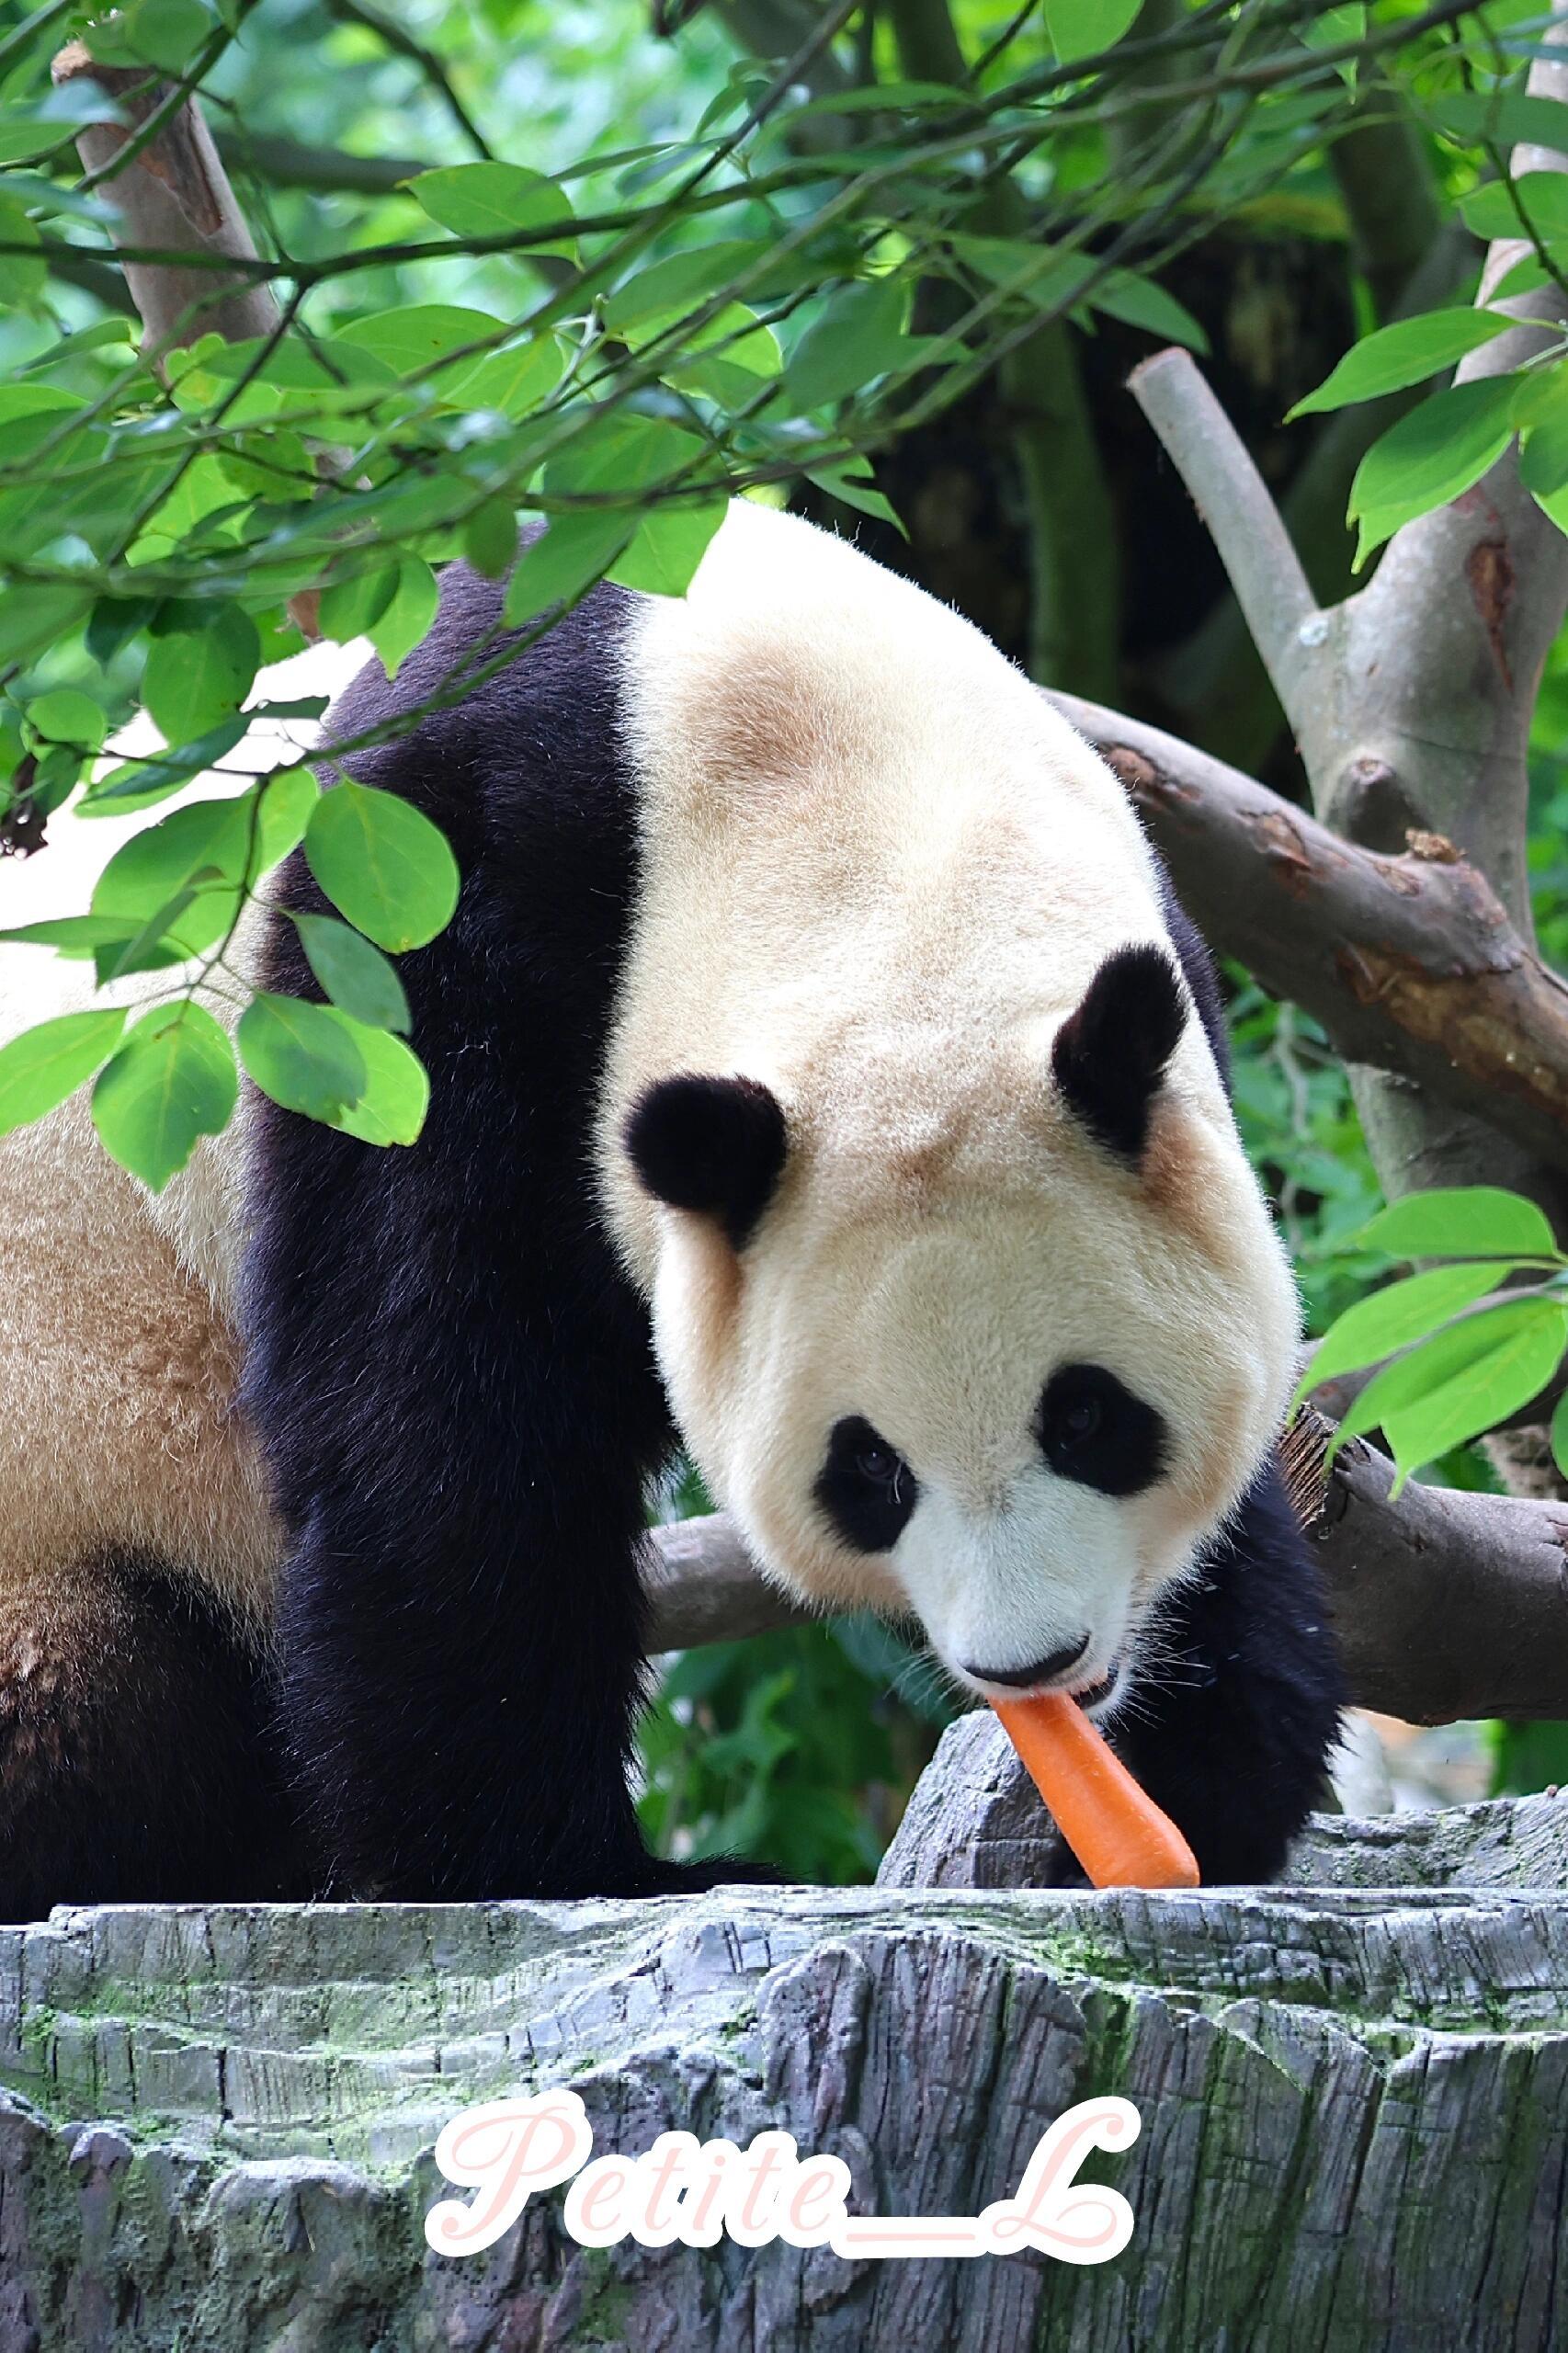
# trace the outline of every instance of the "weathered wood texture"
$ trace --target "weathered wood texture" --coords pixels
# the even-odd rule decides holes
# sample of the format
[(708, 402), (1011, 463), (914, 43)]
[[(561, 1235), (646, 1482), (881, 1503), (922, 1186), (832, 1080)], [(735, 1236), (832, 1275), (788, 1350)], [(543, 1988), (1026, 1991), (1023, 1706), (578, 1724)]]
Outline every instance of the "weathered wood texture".
[[(1302, 1888), (1161, 1897), (947, 1889), (733, 1891), (662, 1904), (60, 1912), (49, 1925), (0, 1932), (0, 2336), (5, 2353), (510, 2353), (576, 2344), (687, 2353), (1150, 2348), (1148, 2353), (1310, 2353), (1568, 2347), (1568, 1802), (1540, 1800), (1407, 1827), (1321, 1824), (1301, 1850)], [(1014, 2188), (1039, 2132), (1075, 2097), (1114, 2087), (1140, 2105), (1145, 2131), (1132, 2153), (1097, 2166), (1132, 2200), (1138, 2224), (1127, 2253), (1097, 2271), (1022, 2258), (849, 2264), (821, 2250), (579, 2250), (562, 2233), (554, 2192), (490, 2253), (458, 2263), (426, 2254), (420, 2222), (439, 2188), (429, 2152), (438, 2124), (465, 2100), (565, 2080), (583, 2094), (599, 2147), (636, 2153), (671, 2126), (745, 2141), (768, 2125), (846, 2157), (858, 2208), (969, 2214)], [(932, 1859), (960, 1876), (950, 1842), (994, 1871), (1039, 1833), (983, 1718), (956, 1728), (892, 1870)], [(1432, 1887), (1457, 1862), (1477, 1885)]]

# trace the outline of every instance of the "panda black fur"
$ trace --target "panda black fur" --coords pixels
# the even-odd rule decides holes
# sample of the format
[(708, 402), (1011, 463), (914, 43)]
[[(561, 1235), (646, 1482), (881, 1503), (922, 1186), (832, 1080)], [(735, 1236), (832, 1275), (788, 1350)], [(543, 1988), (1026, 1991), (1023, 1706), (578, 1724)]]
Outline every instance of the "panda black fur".
[[(683, 604), (600, 586), (522, 658), (406, 737), (351, 758), (354, 775), (420, 805), (448, 834), (465, 880), (456, 918), (402, 968), (433, 1099), (418, 1145), (381, 1152), (250, 1097), (239, 1131), (206, 1152), (246, 1185), (231, 1293), (216, 1281), (217, 1324), (238, 1322), (244, 1365), (235, 1444), (258, 1443), (282, 1531), (270, 1653), (249, 1618), (235, 1656), (279, 1663), (285, 1734), (318, 1861), (306, 1872), (336, 1891), (446, 1898), (664, 1890), (735, 1875), (733, 1863), (679, 1868), (646, 1855), (626, 1786), (644, 1634), (636, 1563), (645, 1487), (684, 1438), (767, 1567), (826, 1606), (919, 1603), (947, 1663), (977, 1690), (1017, 1688), (1085, 1634), (1068, 1684), (1097, 1682), (1112, 1639), (1147, 1661), (1113, 1696), (1109, 1725), (1137, 1775), (1185, 1828), (1210, 1882), (1269, 1878), (1318, 1788), (1343, 1698), (1316, 1572), (1281, 1490), (1271, 1444), (1290, 1368), (1294, 1299), (1223, 1103), (1224, 1042), (1213, 972), (1108, 775), (984, 641), (926, 597), (801, 523), (734, 509)], [(94, 1851), (95, 1761), (51, 1780), (52, 1813), (82, 1840), (63, 1875), (0, 1824), (0, 1874), (47, 1897), (211, 1893), (166, 1791), (142, 1809), (168, 1833), (154, 1886), (125, 1887), (112, 1809)], [(454, 566), (433, 633), (390, 686), (372, 665), (333, 712), (337, 741), (425, 701), (497, 618), (501, 590)], [(1116, 1372), (1051, 1427), (1057, 1292), (1075, 1379), (1102, 1328)], [(291, 923), (272, 917), (257, 951), (265, 985), (316, 995)], [(1087, 1412), (1101, 1445), (1144, 1427), (1147, 1459), (1129, 1486), (1124, 1455), (1091, 1486), (1073, 1465)], [(202, 1560), (187, 1547), (166, 1587), (205, 1602)], [(279, 892), (296, 909), (323, 904), (298, 857)], [(160, 1207), (192, 1280), (191, 1215)], [(1060, 844), (1061, 887), (1038, 888), (1043, 840)], [(196, 1737), (169, 1786), (200, 1778)]]

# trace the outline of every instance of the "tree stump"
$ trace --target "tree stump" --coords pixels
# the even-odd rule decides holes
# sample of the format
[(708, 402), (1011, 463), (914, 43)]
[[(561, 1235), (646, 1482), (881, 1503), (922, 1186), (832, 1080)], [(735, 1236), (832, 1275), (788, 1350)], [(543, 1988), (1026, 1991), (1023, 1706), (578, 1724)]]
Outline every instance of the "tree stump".
[[(0, 1935), (0, 2345), (12, 2353), (501, 2353), (562, 2346), (872, 2353), (1035, 2347), (1279, 2353), (1568, 2347), (1568, 1798), (1539, 1798), (1368, 1824), (1320, 1819), (1301, 1844), (1290, 1887), (1164, 1895), (1032, 1891), (998, 1882), (1033, 1859), (1041, 1827), (990, 1722), (976, 1716), (950, 1731), (876, 1889), (758, 1889), (628, 1904), (84, 1909)], [(550, 2191), (486, 2254), (454, 2261), (426, 2250), (422, 2216), (445, 2188), (430, 2154), (438, 2126), (468, 2101), (569, 2083), (585, 2099), (597, 2149), (637, 2154), (674, 2126), (744, 2143), (768, 2126), (847, 2162), (855, 2211), (971, 2214), (1015, 2189), (1035, 2141), (1064, 2107), (1096, 2091), (1125, 2093), (1144, 2121), (1137, 2145), (1084, 2169), (1124, 2192), (1137, 2218), (1127, 2251), (1095, 2269), (1029, 2256), (848, 2263), (824, 2249), (578, 2247)]]

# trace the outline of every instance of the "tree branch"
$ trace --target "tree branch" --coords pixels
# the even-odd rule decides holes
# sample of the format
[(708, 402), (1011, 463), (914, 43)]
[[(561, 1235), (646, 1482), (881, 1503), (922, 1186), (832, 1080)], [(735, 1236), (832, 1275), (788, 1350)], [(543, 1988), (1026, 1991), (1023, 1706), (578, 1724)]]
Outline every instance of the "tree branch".
[(493, 152), (451, 85), (441, 60), (392, 17), (388, 17), (364, 0), (324, 0), (328, 15), (342, 22), (355, 24), (373, 34), (384, 46), (411, 63), (479, 156), (493, 161)]
[[(1568, 1506), (1408, 1483), (1394, 1498), (1392, 1463), (1358, 1438), (1336, 1455), (1312, 1536), (1328, 1579), (1335, 1628), (1354, 1701), (1420, 1724), (1498, 1717), (1550, 1719), (1561, 1714), (1568, 1687)], [(1291, 1435), (1298, 1450), (1321, 1456), (1332, 1426), (1308, 1412)]]
[(1488, 881), (1439, 837), (1417, 834), (1402, 855), (1377, 853), (1346, 842), (1278, 794), (1171, 736), (1070, 695), (1051, 699), (1103, 754), (1128, 788), (1172, 870), (1182, 901), (1214, 946), (1244, 961), (1270, 993), (1294, 1001), (1321, 1023), (1341, 1057), (1419, 1082), (1436, 1099), (1473, 1116), (1568, 1176), (1568, 989), (1514, 927)]
[(231, 342), (267, 335), (280, 314), (266, 284), (210, 267), (213, 256), (255, 263), (257, 254), (203, 117), (192, 98), (119, 169), (114, 159), (163, 102), (167, 90), (141, 69), (107, 66), (94, 60), (83, 45), (72, 42), (52, 62), (55, 85), (89, 78), (115, 100), (128, 122), (83, 126), (76, 144), (87, 173), (103, 179), (118, 210), (117, 244), (200, 253), (210, 266), (193, 268), (124, 261), (125, 277), (146, 332), (144, 347), (153, 358), (214, 331)]
[(319, 194), (392, 194), (406, 180), (431, 167), (425, 160), (387, 156), (359, 156), (336, 148), (305, 145), (283, 136), (236, 129), (218, 131), (216, 144), (223, 162), (230, 170), (251, 173), (276, 187), (301, 189)]
[(1252, 635), (1293, 725), (1314, 687), (1312, 627), (1319, 618), (1311, 588), (1274, 501), (1239, 436), (1189, 356), (1175, 348), (1157, 353), (1133, 369), (1128, 384), (1186, 484), (1218, 551)]
[(816, 1615), (759, 1573), (727, 1515), (720, 1513), (652, 1529), (644, 1557), (643, 1580), (651, 1608), (647, 1644), (650, 1654), (734, 1640), (812, 1621)]
[[(1321, 1462), (1331, 1426), (1308, 1410), (1286, 1440), (1290, 1477), (1330, 1591), (1334, 1620), (1354, 1702), (1417, 1722), (1435, 1723), (1492, 1716), (1549, 1718), (1560, 1714), (1568, 1683), (1568, 1506), (1423, 1486), (1413, 1482), (1392, 1496), (1393, 1465), (1361, 1440), (1348, 1441), (1325, 1477)], [(811, 1615), (757, 1573), (725, 1515), (652, 1530), (647, 1580), (652, 1604), (651, 1653), (738, 1639), (809, 1620)]]
[[(1391, 540), (1370, 585), (1333, 610), (1282, 626), (1280, 600), (1270, 588), (1286, 535), (1241, 447), (1186, 354), (1167, 353), (1145, 366), (1133, 388), (1206, 516), (1279, 697), (1295, 728), (1319, 817), (1349, 840), (1372, 850), (1399, 851), (1412, 830), (1448, 837), (1488, 879), (1520, 939), (1533, 941), (1525, 850), (1528, 734), (1540, 671), (1568, 600), (1568, 540), (1546, 518), (1520, 483), (1511, 449), (1472, 492), (1406, 528)], [(1568, 1211), (1556, 1164), (1499, 1146), (1496, 1131), (1400, 1075), (1352, 1071), (1356, 1099), (1384, 1191), (1392, 1197), (1433, 1183), (1512, 1184), (1540, 1200), (1561, 1230)], [(1459, 372), (1470, 377), (1515, 363), (1541, 342), (1542, 323), (1561, 315), (1556, 289), (1521, 300), (1519, 331), (1498, 338)], [(1529, 78), (1535, 95), (1561, 95), (1568, 80), (1557, 59), (1539, 60)], [(1283, 618), (1300, 615), (1300, 569), (1291, 556)], [(1483, 286), (1517, 257), (1517, 246), (1490, 255)], [(1562, 158), (1528, 153), (1516, 160), (1568, 168)], [(1564, 0), (1557, 0), (1554, 40), (1564, 40)]]
[[(1161, 701), (1174, 715), (1180, 731), (1244, 770), (1262, 767), (1281, 731), (1282, 718), (1278, 700), (1233, 594), (1223, 597), (1189, 638), (1160, 655), (1151, 675)], [(1283, 522), (1312, 587), (1324, 599), (1341, 598), (1351, 586), (1355, 535), (1346, 520), (1349, 492), (1357, 468), (1373, 440), (1428, 393), (1428, 385), (1417, 384), (1371, 401), (1350, 404), (1318, 421), (1312, 449), (1279, 502)], [(1392, 309), (1391, 317), (1415, 316), (1453, 298), (1475, 274), (1481, 250), (1458, 217), (1446, 221)]]

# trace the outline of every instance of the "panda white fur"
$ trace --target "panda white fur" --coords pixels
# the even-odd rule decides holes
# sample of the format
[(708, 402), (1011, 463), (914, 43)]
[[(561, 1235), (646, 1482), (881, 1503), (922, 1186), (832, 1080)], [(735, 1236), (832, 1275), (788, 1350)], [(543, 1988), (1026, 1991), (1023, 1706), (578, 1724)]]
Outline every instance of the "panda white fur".
[[(1096, 1709), (1216, 1881), (1271, 1875), (1320, 1779), (1342, 1696), (1315, 1575), (1272, 1463), (1298, 1328), (1289, 1270), (1233, 1128), (1213, 974), (1114, 778), (1017, 671), (966, 622), (829, 535), (744, 501), (733, 506), (684, 600), (647, 599), (604, 585), (519, 660), (401, 740), (351, 757), (355, 774), (422, 805), (452, 840), (465, 881), (454, 924), (402, 966), (433, 1098), (420, 1143), (381, 1152), (247, 1097), (240, 1120), (154, 1201), (96, 1149), (83, 1101), (0, 1144), (0, 1470), (10, 1501), (0, 1589), (0, 1882), (25, 1911), (56, 1899), (341, 1891), (451, 1897), (643, 1890), (701, 1883), (733, 1865), (682, 1870), (645, 1855), (625, 1784), (642, 1661), (637, 1552), (645, 1485), (682, 1439), (768, 1572), (817, 1603), (916, 1612), (952, 1677), (981, 1696), (1062, 1685)], [(502, 590), (454, 566), (433, 633), (392, 685), (370, 664), (328, 722), (337, 741), (426, 699), (496, 617)], [(291, 925), (261, 913), (241, 947), (253, 978), (315, 995)], [(44, 1013), (36, 950), (0, 958), (0, 1017), (10, 1029)], [(297, 858), (278, 893), (293, 906), (324, 904)]]

